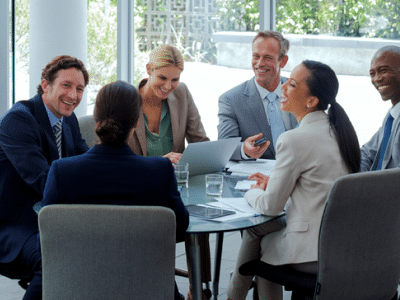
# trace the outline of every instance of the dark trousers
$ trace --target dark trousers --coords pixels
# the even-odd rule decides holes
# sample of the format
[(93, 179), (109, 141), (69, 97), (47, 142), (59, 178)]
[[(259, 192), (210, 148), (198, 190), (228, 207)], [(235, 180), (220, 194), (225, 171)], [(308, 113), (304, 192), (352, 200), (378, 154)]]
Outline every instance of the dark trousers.
[(37, 246), (38, 241), (37, 234), (33, 234), (26, 242), (20, 253), (17, 257), (15, 261), (21, 264), (25, 265), (30, 269), (34, 271), (34, 276), (22, 300), (42, 300), (42, 276), (41, 255), (40, 251)]

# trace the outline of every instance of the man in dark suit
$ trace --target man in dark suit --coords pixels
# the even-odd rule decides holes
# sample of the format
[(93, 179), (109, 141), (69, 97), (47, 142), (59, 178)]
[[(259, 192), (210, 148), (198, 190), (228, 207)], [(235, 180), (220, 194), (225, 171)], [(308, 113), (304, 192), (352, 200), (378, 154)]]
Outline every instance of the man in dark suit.
[(386, 46), (377, 50), (372, 59), (370, 71), (371, 82), (380, 94), (383, 101), (391, 101), (392, 105), (384, 119), (382, 126), (372, 137), (370, 141), (363, 145), (361, 149), (361, 171), (382, 170), (400, 167), (400, 88), (400, 47), (394, 46)]
[[(231, 159), (238, 160), (252, 158), (260, 158), (275, 159), (275, 149), (276, 141), (281, 133), (295, 127), (297, 122), (293, 115), (289, 113), (280, 111), (281, 89), (281, 84), (288, 80), (280, 77), (280, 70), (285, 67), (288, 60), (289, 41), (282, 36), (279, 32), (271, 31), (260, 31), (253, 40), (252, 49), (252, 65), (255, 77), (233, 88), (219, 97), (219, 112), (218, 139), (223, 139), (235, 137), (241, 137), (243, 142), (235, 151)], [(254, 142), (262, 137), (269, 141), (260, 146), (254, 145)]]
[(51, 162), (61, 157), (66, 157), (81, 154), (88, 150), (88, 146), (81, 136), (77, 119), (73, 111), (80, 103), (84, 89), (89, 81), (89, 76), (81, 60), (68, 56), (57, 56), (43, 70), (37, 96), (27, 101), (19, 101), (0, 119), (0, 264), (21, 264), (34, 271), (35, 275), (28, 288), (23, 299), (41, 299), (41, 265), (40, 254), (37, 250), (37, 236), (38, 230), (37, 215), (32, 207), (42, 199), (45, 183)]

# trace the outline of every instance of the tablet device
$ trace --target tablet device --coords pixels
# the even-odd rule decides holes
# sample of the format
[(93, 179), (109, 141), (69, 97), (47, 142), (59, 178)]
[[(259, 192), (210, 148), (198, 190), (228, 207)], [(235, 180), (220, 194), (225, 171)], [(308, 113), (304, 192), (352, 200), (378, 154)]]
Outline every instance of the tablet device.
[(201, 206), (195, 205), (188, 205), (186, 207), (189, 213), (189, 215), (201, 218), (212, 219), (230, 215), (235, 214), (235, 211), (231, 211), (218, 208)]

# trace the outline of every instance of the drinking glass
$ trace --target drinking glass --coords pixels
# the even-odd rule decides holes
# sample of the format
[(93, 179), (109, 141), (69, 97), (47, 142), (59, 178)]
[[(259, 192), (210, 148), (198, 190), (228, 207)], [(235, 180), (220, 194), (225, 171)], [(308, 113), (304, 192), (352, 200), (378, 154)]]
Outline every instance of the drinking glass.
[(223, 175), (217, 174), (207, 174), (205, 180), (206, 178), (206, 193), (207, 197), (220, 197), (222, 196), (223, 186)]
[(187, 163), (176, 163), (178, 164), (174, 164), (175, 170), (175, 174), (178, 186), (185, 187), (183, 188), (188, 188), (189, 172), (189, 164)]

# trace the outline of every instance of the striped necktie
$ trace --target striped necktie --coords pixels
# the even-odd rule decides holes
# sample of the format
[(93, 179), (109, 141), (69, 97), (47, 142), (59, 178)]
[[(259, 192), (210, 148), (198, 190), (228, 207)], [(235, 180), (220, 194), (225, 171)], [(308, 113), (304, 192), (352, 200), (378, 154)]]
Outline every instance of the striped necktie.
[(58, 151), (59, 157), (60, 159), (62, 156), (61, 140), (62, 132), (62, 121), (60, 120), (56, 122), (56, 123), (53, 127), (53, 132), (55, 136), (56, 143)]
[(394, 119), (390, 113), (389, 114), (387, 120), (385, 124), (384, 131), (384, 135), (383, 135), (379, 158), (378, 163), (376, 170), (380, 170), (382, 168), (382, 164), (383, 160), (387, 147), (387, 146), (391, 133), (393, 121)]
[(274, 147), (276, 151), (277, 140), (280, 135), (284, 132), (285, 132), (285, 127), (282, 118), (281, 112), (276, 102), (277, 95), (273, 92), (272, 92), (267, 95), (267, 100), (269, 101), (268, 106), (268, 117), (269, 123), (271, 130)]

